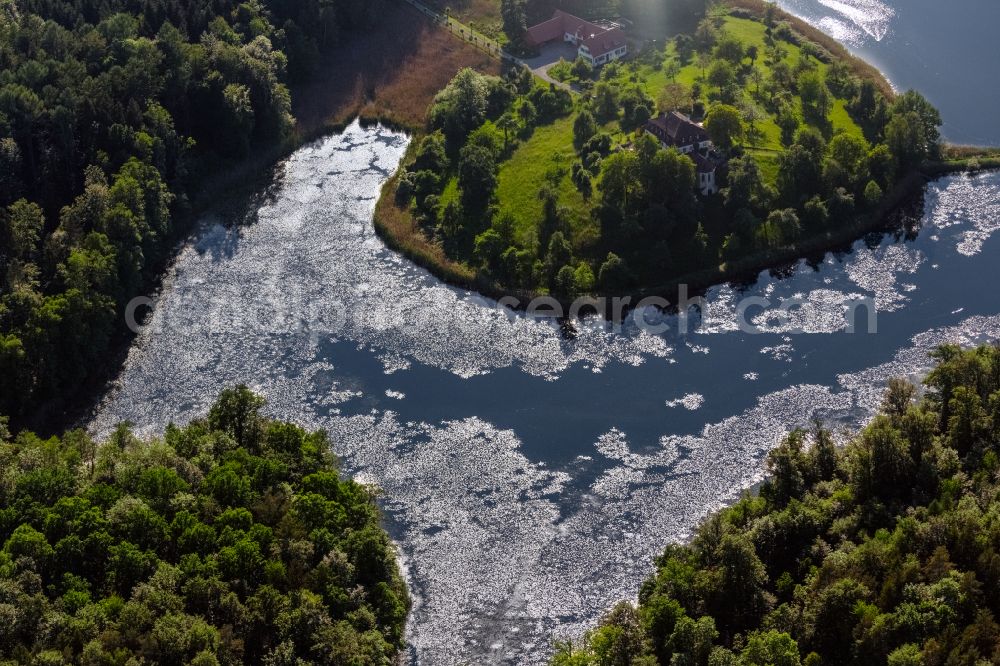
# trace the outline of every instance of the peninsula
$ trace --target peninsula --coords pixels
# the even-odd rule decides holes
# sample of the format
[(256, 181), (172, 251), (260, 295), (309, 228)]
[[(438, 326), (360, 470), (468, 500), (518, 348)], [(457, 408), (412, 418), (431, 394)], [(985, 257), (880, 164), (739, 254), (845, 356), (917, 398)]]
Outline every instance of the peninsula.
[(897, 95), (881, 75), (830, 38), (768, 3), (745, 0), (685, 8), (701, 18), (667, 40), (635, 28), (657, 23), (615, 17), (583, 19), (559, 10), (529, 26), (526, 16), (545, 9), (504, 2), (502, 23), (508, 51), (521, 54), (497, 76), (464, 69), (438, 94), (400, 172), (386, 186), (376, 211), (376, 226), (387, 242), (442, 278), (493, 296), (550, 294), (566, 301), (578, 295), (669, 294), (678, 283), (703, 288), (841, 245), (882, 226), (888, 213), (920, 191), (927, 174), (992, 163), (945, 160), (938, 111), (916, 90)]

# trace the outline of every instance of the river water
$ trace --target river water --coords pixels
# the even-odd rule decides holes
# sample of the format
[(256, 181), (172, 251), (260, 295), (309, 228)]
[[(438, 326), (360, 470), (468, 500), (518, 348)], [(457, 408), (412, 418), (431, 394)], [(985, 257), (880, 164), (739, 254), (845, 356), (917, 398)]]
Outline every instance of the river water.
[[(542, 664), (554, 637), (577, 635), (618, 599), (633, 597), (663, 545), (687, 536), (700, 518), (760, 480), (765, 453), (790, 429), (818, 418), (853, 427), (870, 418), (888, 376), (917, 376), (928, 367), (927, 351), (945, 340), (969, 344), (1000, 338), (1000, 295), (991, 280), (1000, 257), (1000, 174), (950, 177), (929, 185), (922, 206), (893, 233), (870, 236), (847, 250), (760, 276), (753, 286), (713, 288), (698, 327), (681, 335), (674, 319), (644, 310), (643, 320), (669, 323), (671, 331), (656, 333), (630, 319), (619, 331), (589, 320), (571, 340), (553, 324), (504, 311), (474, 294), (448, 287), (387, 249), (372, 231), (371, 214), (380, 186), (396, 167), (409, 140), (398, 132), (355, 126), (295, 152), (241, 225), (207, 217), (175, 263), (114, 387), (101, 404), (91, 428), (102, 434), (124, 419), (146, 434), (203, 413), (220, 389), (243, 381), (267, 396), (272, 415), (328, 430), (346, 471), (383, 488), (382, 504), (416, 598), (408, 633), (412, 661), (422, 664)], [(976, 79), (992, 49), (985, 31), (998, 24), (1000, 4), (987, 0), (948, 3), (914, 0), (892, 7), (877, 0), (782, 0), (783, 5), (819, 25), (880, 65), (899, 87), (917, 86), (942, 108), (951, 140), (1000, 143), (1000, 127), (993, 117), (998, 90)], [(846, 331), (845, 311), (853, 299), (867, 299), (877, 307), (876, 333)], [(740, 330), (738, 309), (746, 296), (767, 300), (747, 311), (759, 334)], [(784, 318), (777, 305), (795, 297), (803, 305)]]
[[(271, 414), (328, 430), (347, 471), (384, 489), (383, 503), (416, 597), (409, 633), (412, 657), (421, 664), (486, 663), (530, 664), (543, 662), (553, 637), (579, 633), (617, 599), (632, 597), (665, 543), (684, 538), (701, 517), (761, 479), (763, 457), (787, 430), (818, 416), (843, 425), (861, 424), (876, 407), (880, 385), (888, 376), (914, 376), (927, 367), (927, 350), (947, 339), (971, 344), (1000, 334), (1000, 293), (988, 286), (1000, 253), (1000, 176), (953, 177), (931, 184), (909, 231), (870, 237), (843, 253), (790, 267), (779, 278), (764, 273), (753, 287), (716, 287), (697, 329), (653, 334), (632, 320), (617, 331), (591, 320), (570, 340), (554, 325), (501, 310), (471, 293), (447, 287), (386, 248), (373, 232), (370, 215), (381, 184), (396, 166), (409, 140), (399, 132), (355, 126), (299, 150), (284, 165), (248, 223), (232, 226), (208, 218), (177, 260), (115, 386), (101, 405), (92, 427), (100, 433), (127, 419), (147, 434), (204, 412), (219, 389), (243, 381), (267, 396)], [(845, 331), (845, 301), (865, 296), (877, 305), (877, 333)], [(743, 333), (737, 323), (738, 300), (749, 295), (771, 302), (747, 311), (763, 333)], [(804, 303), (792, 318), (780, 318), (776, 304), (796, 296)]]

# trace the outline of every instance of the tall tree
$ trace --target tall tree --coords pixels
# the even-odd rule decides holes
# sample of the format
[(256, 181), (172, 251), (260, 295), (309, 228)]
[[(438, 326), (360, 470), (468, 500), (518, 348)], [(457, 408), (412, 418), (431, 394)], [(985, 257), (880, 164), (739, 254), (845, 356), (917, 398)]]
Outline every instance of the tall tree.
[(503, 30), (509, 41), (515, 44), (520, 43), (524, 36), (526, 29), (526, 17), (524, 8), (524, 4), (522, 0), (501, 0), (501, 14), (503, 26)]
[(705, 128), (713, 142), (722, 149), (730, 149), (743, 138), (743, 122), (739, 110), (732, 106), (724, 104), (717, 104), (710, 109), (705, 120)]

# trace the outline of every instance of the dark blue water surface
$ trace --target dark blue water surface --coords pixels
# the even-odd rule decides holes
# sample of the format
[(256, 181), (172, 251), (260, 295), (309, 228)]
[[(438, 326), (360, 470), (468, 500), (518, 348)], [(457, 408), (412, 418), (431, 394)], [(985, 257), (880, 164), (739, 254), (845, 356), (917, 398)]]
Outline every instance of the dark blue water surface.
[[(221, 388), (243, 381), (267, 396), (272, 414), (328, 430), (348, 472), (377, 485), (416, 598), (409, 634), (412, 658), (421, 663), (540, 663), (554, 637), (580, 632), (617, 599), (632, 597), (664, 543), (684, 538), (701, 517), (760, 480), (765, 453), (788, 431), (818, 416), (849, 427), (869, 419), (888, 376), (917, 376), (928, 366), (927, 351), (946, 339), (969, 344), (999, 337), (1000, 297), (993, 277), (1000, 258), (1000, 175), (959, 176), (932, 183), (906, 231), (869, 237), (845, 252), (789, 267), (780, 279), (763, 273), (752, 287), (715, 287), (696, 331), (648, 334), (631, 319), (618, 331), (589, 319), (570, 340), (551, 322), (530, 320), (462, 290), (450, 289), (386, 248), (372, 230), (371, 214), (380, 186), (403, 154), (409, 139), (387, 129), (353, 127), (302, 149), (289, 158), (252, 224), (232, 227), (208, 218), (178, 259), (116, 385), (101, 405), (92, 429), (104, 433), (126, 418), (150, 433), (203, 412)], [(846, 332), (845, 303), (865, 298), (877, 307), (877, 334)], [(767, 298), (771, 307), (750, 309), (761, 334), (745, 333), (737, 327), (736, 306), (746, 296)], [(776, 317), (777, 304), (794, 296), (805, 304), (791, 322)]]

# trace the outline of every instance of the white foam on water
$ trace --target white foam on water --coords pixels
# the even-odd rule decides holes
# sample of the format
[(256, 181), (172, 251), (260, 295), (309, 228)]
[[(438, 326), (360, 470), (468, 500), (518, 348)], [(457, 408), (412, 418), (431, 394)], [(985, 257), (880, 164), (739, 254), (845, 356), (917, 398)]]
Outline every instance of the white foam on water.
[(952, 231), (948, 238), (956, 243), (957, 251), (966, 256), (973, 256), (981, 252), (984, 243), (1000, 229), (1000, 184), (992, 174), (986, 173), (975, 175), (965, 175), (929, 184), (926, 197), (927, 208), (933, 211), (929, 222), (941, 232)]
[[(850, 25), (855, 27), (870, 38), (881, 42), (887, 35), (890, 29), (892, 20), (895, 16), (895, 10), (887, 5), (877, 0), (819, 0), (820, 3), (848, 21)], [(832, 35), (839, 39), (837, 34)]]
[(665, 401), (667, 408), (683, 407), (689, 411), (693, 411), (699, 409), (704, 404), (705, 398), (701, 393), (689, 393), (680, 398)]
[[(842, 289), (825, 280), (839, 269), (824, 262), (821, 275), (800, 264), (792, 280), (771, 282), (756, 292), (771, 299), (799, 295), (806, 313), (783, 323), (766, 310), (758, 317), (775, 344), (742, 338), (736, 312), (741, 291), (728, 285), (710, 291), (700, 341), (713, 343), (711, 355), (674, 353), (682, 342), (643, 331), (631, 321), (618, 333), (593, 321), (583, 323), (575, 340), (564, 339), (555, 325), (499, 310), (489, 301), (443, 285), (387, 249), (373, 233), (370, 217), (381, 184), (401, 158), (408, 140), (398, 133), (352, 125), (344, 134), (319, 141), (292, 155), (251, 226), (228, 228), (209, 221), (194, 243), (181, 252), (150, 320), (131, 349), (124, 370), (91, 424), (96, 433), (107, 433), (121, 420), (133, 421), (141, 433), (159, 432), (169, 421), (183, 422), (204, 412), (220, 389), (243, 381), (268, 397), (267, 413), (327, 431), (346, 471), (378, 487), (416, 599), (407, 633), (414, 662), (431, 665), (458, 663), (542, 664), (555, 636), (577, 635), (618, 599), (632, 598), (666, 542), (684, 539), (704, 516), (762, 479), (766, 454), (791, 428), (807, 426), (815, 415), (847, 425), (863, 423), (878, 405), (881, 387), (889, 376), (915, 376), (928, 367), (928, 351), (945, 340), (969, 343), (1000, 337), (1000, 318), (977, 316), (891, 343), (902, 347), (879, 365), (822, 383), (800, 383), (767, 392), (683, 434), (671, 434), (671, 420), (688, 419), (731, 404), (705, 389), (676, 391), (684, 411), (661, 410), (662, 435), (649, 446), (633, 443), (612, 414), (605, 415), (606, 431), (586, 441), (570, 441), (569, 463), (557, 466), (527, 456), (521, 436), (478, 417), (406, 420), (397, 413), (419, 396), (392, 388), (367, 396), (342, 363), (370, 362), (395, 385), (420, 368), (435, 368), (458, 377), (485, 377), (511, 368), (561, 392), (566, 371), (575, 365), (613, 381), (622, 373), (675, 373), (691, 363), (724, 358), (735, 344), (746, 358), (771, 354), (786, 371), (799, 343), (783, 333), (797, 327), (824, 334), (842, 331), (840, 298), (863, 295), (896, 309), (907, 307), (914, 293), (899, 283), (917, 284), (923, 256), (905, 247), (861, 248), (845, 260)], [(732, 376), (738, 390), (765, 390), (760, 373), (737, 365)], [(567, 418), (543, 407), (524, 416), (524, 421)]]

